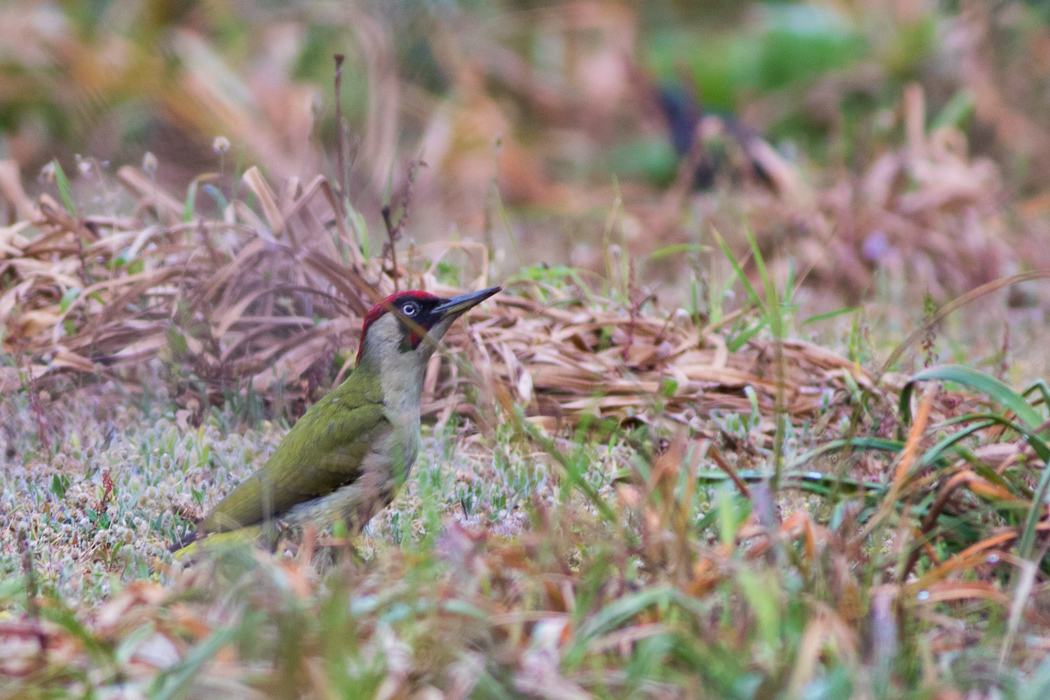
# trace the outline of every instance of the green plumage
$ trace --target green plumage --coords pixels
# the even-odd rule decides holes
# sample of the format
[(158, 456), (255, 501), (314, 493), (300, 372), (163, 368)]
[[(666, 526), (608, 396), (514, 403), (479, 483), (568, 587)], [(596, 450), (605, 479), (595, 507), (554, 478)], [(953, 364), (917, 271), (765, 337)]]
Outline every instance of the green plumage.
[(357, 367), (341, 385), (326, 395), (295, 424), (263, 467), (231, 492), (199, 526), (192, 536), (173, 545), (177, 559), (193, 558), (203, 546), (256, 539), (273, 532), (267, 523), (279, 520), (295, 529), (309, 522), (324, 528), (340, 520), (355, 528), (363, 527), (374, 514), (388, 505), (407, 476), (420, 447), (420, 401), (425, 370), (436, 345), (453, 322), (466, 311), (499, 291), (499, 286), (446, 299), (416, 289), (393, 294), (374, 306), (364, 318)]
[(385, 414), (379, 374), (370, 367), (361, 367), (354, 370), (344, 382), (311, 407), (289, 432), (263, 467), (229, 494), (199, 527), (201, 533), (225, 532), (260, 523), (269, 518), (278, 517), (296, 505), (328, 494), (358, 478), (363, 459), (376, 440), (389, 432), (390, 424)]

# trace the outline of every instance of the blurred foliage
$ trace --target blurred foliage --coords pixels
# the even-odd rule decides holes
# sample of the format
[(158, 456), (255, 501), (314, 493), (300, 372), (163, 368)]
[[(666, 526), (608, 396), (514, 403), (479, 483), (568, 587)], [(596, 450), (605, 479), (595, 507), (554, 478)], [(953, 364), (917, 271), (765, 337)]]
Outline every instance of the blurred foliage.
[[(1050, 93), (1050, 32), (1037, 4), (810, 0), (806, 2), (719, 2), (568, 0), (553, 3), (377, 0), (287, 3), (262, 0), (16, 0), (0, 7), (0, 156), (21, 166), (31, 195), (54, 187), (31, 177), (56, 156), (77, 188), (100, 187), (98, 178), (76, 178), (74, 164), (140, 163), (145, 150), (157, 157), (156, 182), (178, 193), (202, 175), (199, 207), (234, 202), (240, 174), (255, 164), (273, 179), (322, 175), (343, 186), (366, 227), (382, 237), (381, 211), (416, 158), (424, 159), (406, 238), (425, 244), (457, 236), (487, 241), (500, 274), (513, 274), (517, 263), (566, 263), (600, 273), (605, 266), (598, 251), (609, 241), (626, 247), (635, 259), (667, 245), (697, 245), (708, 224), (718, 225), (742, 248), (736, 225), (746, 216), (764, 248), (788, 242), (786, 252), (815, 270), (806, 284), (837, 277), (850, 305), (872, 289), (871, 269), (887, 269), (895, 252), (912, 260), (914, 248), (937, 248), (932, 265), (966, 271), (914, 269), (941, 299), (1025, 265), (1042, 265), (1041, 249), (1019, 250), (1010, 260), (981, 252), (959, 265), (951, 237), (975, 217), (981, 229), (964, 240), (1001, 241), (1005, 232), (1035, 241), (1050, 228), (1050, 193), (1041, 199), (1050, 170), (1050, 133), (1042, 116)], [(966, 192), (930, 194), (924, 211), (899, 207), (902, 195), (922, 187), (930, 172), (913, 158), (934, 152), (941, 164), (965, 164), (969, 172), (945, 183), (981, 182)], [(336, 126), (332, 56), (345, 53), (340, 107), (344, 125)], [(845, 259), (806, 257), (831, 237), (853, 252)], [(114, 214), (111, 198), (80, 195), (88, 214)], [(992, 203), (1008, 190), (1030, 198), (994, 212)], [(349, 174), (336, 172), (338, 134), (344, 133)], [(681, 265), (679, 292), (700, 273)], [(894, 216), (886, 221), (864, 209), (871, 201)], [(847, 181), (855, 191), (846, 204), (834, 189)], [(718, 194), (715, 202), (686, 196), (691, 189)], [(612, 203), (621, 202), (623, 217), (606, 220)], [(229, 154), (212, 149), (219, 135), (229, 141)], [(696, 164), (689, 164), (693, 144), (703, 146)], [(898, 275), (889, 286), (912, 284)]]
[(739, 108), (743, 94), (776, 90), (833, 70), (847, 68), (866, 56), (868, 46), (864, 37), (846, 18), (828, 7), (806, 3), (756, 3), (755, 19), (741, 27), (737, 25), (711, 30), (702, 22), (691, 28), (668, 28), (655, 32), (649, 42), (650, 59), (658, 75), (672, 80), (676, 69), (687, 67), (694, 77), (705, 104), (713, 109), (732, 110)]
[[(353, 133), (365, 133), (371, 83), (364, 79), (382, 42), (372, 31), (380, 31), (391, 44), (396, 73), (408, 89), (419, 90), (402, 109), (419, 122), (404, 129), (401, 140), (419, 138), (435, 105), (421, 98), (447, 99), (463, 86), (454, 60), (438, 56), (450, 35), (468, 52), (487, 42), (518, 57), (535, 80), (548, 86), (568, 78), (574, 54), (585, 54), (604, 42), (616, 42), (614, 23), (637, 24), (637, 39), (620, 48), (623, 58), (662, 83), (691, 78), (706, 110), (740, 113), (757, 101), (789, 91), (796, 105), (786, 114), (753, 114), (756, 126), (770, 128), (778, 138), (810, 140), (828, 135), (828, 104), (812, 110), (797, 90), (839, 75), (847, 84), (860, 66), (877, 66), (875, 81), (863, 80), (830, 96), (852, 121), (893, 104), (904, 81), (937, 78), (930, 64), (949, 16), (930, 2), (904, 12), (890, 3), (759, 2), (721, 3), (649, 2), (631, 9), (614, 2), (500, 3), (371, 1), (338, 6), (319, 2), (292, 5), (264, 0), (68, 0), (58, 5), (40, 0), (17, 0), (0, 13), (7, 30), (0, 30), (0, 130), (5, 137), (2, 149), (27, 165), (40, 166), (58, 149), (106, 159), (138, 160), (134, 153), (168, 139), (169, 162), (200, 154), (232, 117), (200, 94), (202, 86), (225, 101), (258, 111), (267, 98), (260, 83), (308, 83), (329, 104), (333, 53), (348, 54), (343, 107)], [(505, 77), (490, 74), (486, 88), (496, 97), (517, 102), (519, 129), (557, 127), (532, 96), (507, 85)], [(646, 146), (637, 173), (665, 182), (674, 163), (669, 154)], [(333, 110), (321, 106), (313, 133), (333, 134)], [(637, 129), (617, 129), (619, 142), (629, 144), (638, 139)], [(857, 92), (874, 95), (857, 114)], [(255, 124), (281, 132), (280, 123)], [(358, 19), (374, 28), (354, 26)]]

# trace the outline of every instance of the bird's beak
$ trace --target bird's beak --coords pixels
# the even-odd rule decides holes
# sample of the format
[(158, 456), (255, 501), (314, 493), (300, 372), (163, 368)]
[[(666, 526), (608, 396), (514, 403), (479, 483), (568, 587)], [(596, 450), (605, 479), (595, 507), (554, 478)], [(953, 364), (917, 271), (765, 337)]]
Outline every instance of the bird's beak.
[(476, 292), (472, 292), (454, 297), (445, 301), (441, 304), (433, 309), (433, 313), (439, 314), (443, 318), (450, 317), (455, 318), (486, 299), (501, 291), (501, 287), (497, 286)]

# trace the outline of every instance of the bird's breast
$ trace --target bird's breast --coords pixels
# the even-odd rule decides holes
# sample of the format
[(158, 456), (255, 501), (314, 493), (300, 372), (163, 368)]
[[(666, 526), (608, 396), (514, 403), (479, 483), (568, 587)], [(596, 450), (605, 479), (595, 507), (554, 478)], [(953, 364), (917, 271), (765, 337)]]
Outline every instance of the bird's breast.
[(388, 429), (374, 441), (362, 461), (359, 477), (329, 494), (295, 506), (283, 519), (291, 525), (300, 526), (310, 521), (324, 528), (340, 519), (353, 529), (360, 530), (380, 510), (388, 505), (409, 475), (420, 448), (419, 412), (413, 419), (396, 422), (390, 420)]

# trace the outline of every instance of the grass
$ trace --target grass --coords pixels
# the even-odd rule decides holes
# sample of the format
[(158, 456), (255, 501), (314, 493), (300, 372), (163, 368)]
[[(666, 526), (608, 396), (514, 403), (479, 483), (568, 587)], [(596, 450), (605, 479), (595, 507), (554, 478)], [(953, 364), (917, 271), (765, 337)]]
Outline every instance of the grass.
[[(236, 547), (187, 569), (173, 563), (165, 547), (189, 520), (206, 512), (272, 452), (286, 426), (259, 420), (249, 397), (195, 414), (167, 395), (163, 381), (118, 399), (120, 384), (80, 386), (63, 374), (46, 390), (23, 389), (4, 408), (8, 433), (2, 475), (1, 636), (6, 697), (74, 696), (93, 692), (168, 697), (286, 697), (494, 696), (925, 697), (948, 686), (968, 691), (993, 688), (1019, 699), (1046, 688), (1039, 555), (1028, 563), (1033, 544), (1047, 539), (1032, 461), (1044, 452), (1039, 387), (1023, 395), (972, 369), (943, 367), (919, 373), (900, 395), (900, 422), (881, 425), (891, 439), (871, 437), (872, 415), (884, 409), (885, 392), (846, 391), (840, 420), (818, 425), (747, 389), (748, 413), (714, 413), (712, 425), (683, 432), (666, 423), (583, 421), (575, 431), (543, 432), (506, 396), (477, 425), (456, 416), (426, 429), (425, 448), (405, 489), (354, 544), (356, 555), (314, 532), (281, 554)], [(935, 379), (973, 388), (926, 392), (914, 420), (909, 398), (917, 382)], [(780, 488), (768, 483), (778, 449)], [(660, 399), (651, 397), (639, 417), (660, 411)], [(782, 440), (775, 440), (775, 416), (783, 416)], [(864, 477), (873, 467), (892, 479)]]
[[(97, 467), (115, 482), (106, 526), (86, 515), (105, 488), (98, 475), (76, 479), (59, 498), (44, 475), (4, 485), (52, 503), (52, 522), (91, 539), (34, 546), (34, 570), (41, 600), (37, 623), (25, 615), (23, 585), (4, 589), (7, 697), (59, 691), (140, 693), (153, 697), (291, 695), (366, 697), (437, 691), (499, 697), (548, 693), (658, 696), (751, 697), (772, 687), (799, 697), (912, 696), (903, 690), (993, 683), (1011, 689), (1042, 677), (1039, 648), (1016, 650), (1012, 663), (994, 672), (994, 655), (981, 655), (1005, 631), (1004, 601), (974, 580), (919, 590), (878, 583), (894, 557), (892, 537), (885, 538), (885, 553), (856, 543), (854, 519), (839, 516), (819, 525), (819, 502), (794, 501), (792, 513), (769, 528), (752, 511), (762, 503), (744, 498), (727, 484), (699, 486), (677, 462), (693, 459), (679, 440), (647, 467), (623, 438), (604, 445), (558, 440), (562, 455), (612, 512), (608, 519), (576, 488), (568, 488), (550, 456), (504, 426), (488, 439), (469, 438), (455, 422), (428, 440), (413, 480), (358, 543), (359, 561), (340, 556), (328, 565), (309, 540), (292, 556), (235, 548), (186, 571), (155, 562), (152, 579), (135, 574), (135, 559), (149, 553), (163, 561), (170, 520), (137, 524), (133, 553), (114, 551), (124, 521), (171, 501), (193, 503), (194, 481), (214, 476), (200, 507), (214, 503), (227, 485), (264, 457), (247, 444), (273, 445), (279, 430), (267, 425), (226, 436), (219, 428), (236, 417), (215, 412), (200, 429), (184, 433), (155, 406), (153, 427), (143, 429), (136, 410)], [(52, 561), (94, 559), (91, 572), (64, 578)], [(37, 521), (17, 525), (42, 544), (51, 525)], [(987, 554), (969, 572), (981, 579), (1001, 568)], [(11, 643), (15, 619), (33, 633)], [(216, 467), (207, 470), (179, 457), (193, 454)], [(71, 447), (58, 452), (72, 459), (91, 453)], [(21, 566), (16, 556), (2, 560), (8, 574)], [(175, 455), (172, 465), (153, 457), (161, 451)], [(36, 632), (47, 641), (47, 657), (41, 657)], [(4, 552), (18, 552), (19, 544), (4, 541)], [(19, 516), (5, 504), (9, 525)]]

